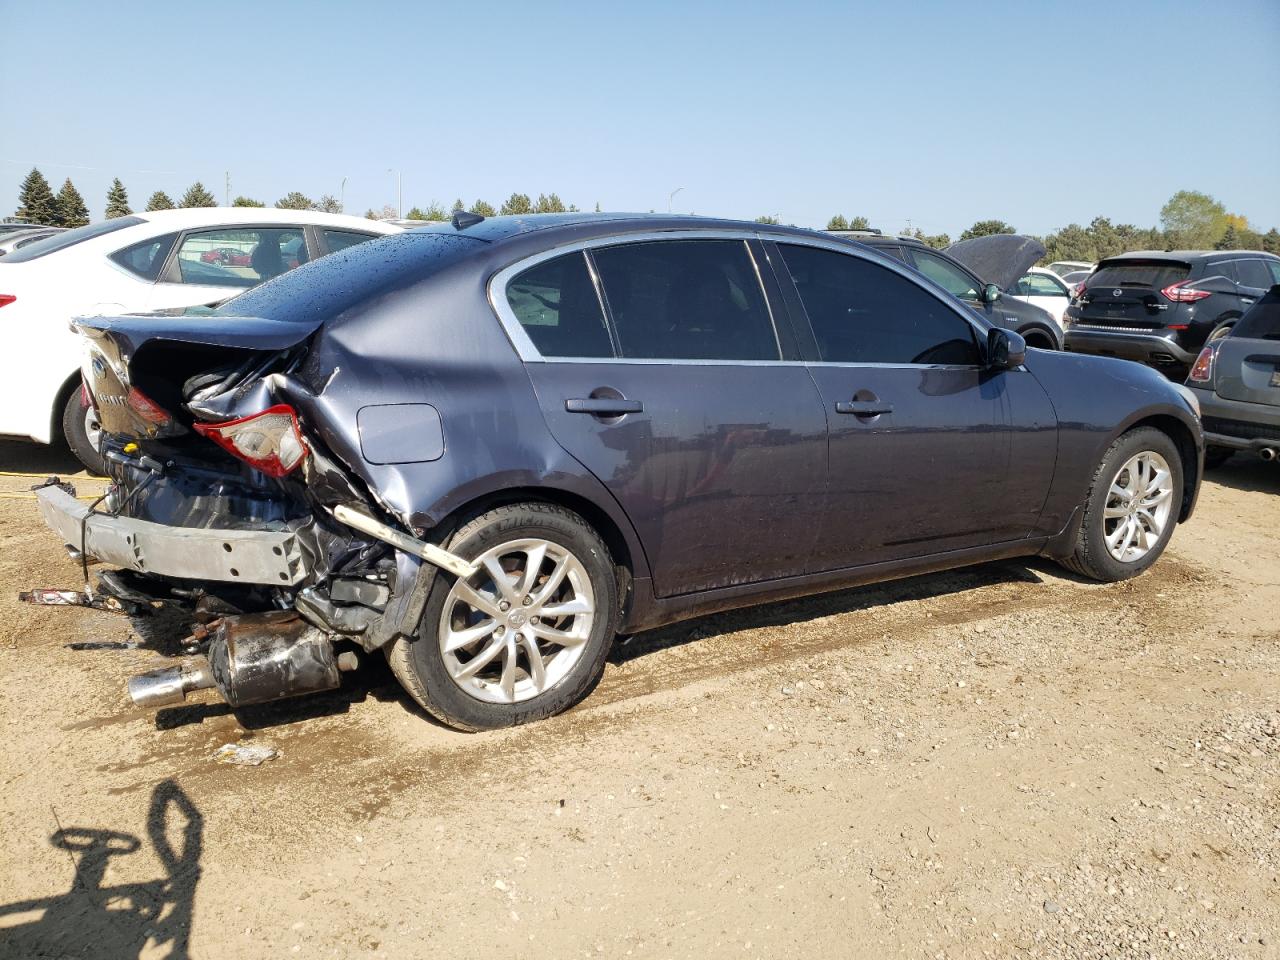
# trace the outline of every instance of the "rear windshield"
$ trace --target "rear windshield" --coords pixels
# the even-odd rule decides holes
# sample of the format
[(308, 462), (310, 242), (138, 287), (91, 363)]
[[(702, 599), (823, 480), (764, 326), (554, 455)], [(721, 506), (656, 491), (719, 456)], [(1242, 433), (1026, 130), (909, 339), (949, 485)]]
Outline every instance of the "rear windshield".
[(135, 216), (126, 216), (103, 221), (99, 223), (68, 230), (29, 245), (4, 257), (6, 263), (12, 263), (30, 261), (103, 235), (128, 227), (147, 222), (143, 219)]
[(352, 246), (310, 262), (256, 286), (222, 304), (214, 313), (223, 316), (245, 316), (300, 323), (336, 318), (349, 309), (413, 285), (483, 247), (485, 242), (468, 236), (413, 229)]
[(1280, 285), (1275, 286), (1239, 319), (1230, 336), (1240, 338), (1280, 341)]
[(1137, 287), (1159, 289), (1188, 278), (1190, 271), (1190, 264), (1167, 261), (1124, 260), (1102, 263), (1089, 279), (1087, 285), (1090, 289), (1097, 287)]

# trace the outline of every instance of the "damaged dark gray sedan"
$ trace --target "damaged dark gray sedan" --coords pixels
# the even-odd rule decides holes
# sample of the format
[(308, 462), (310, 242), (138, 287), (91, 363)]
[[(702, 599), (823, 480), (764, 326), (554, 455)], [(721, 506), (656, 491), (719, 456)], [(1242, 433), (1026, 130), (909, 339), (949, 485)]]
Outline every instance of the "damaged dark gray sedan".
[(485, 219), (460, 213), (452, 223), (371, 242), (306, 265), (233, 300), (210, 316), (84, 318), (86, 391), (98, 411), (114, 485), (93, 510), (56, 485), (39, 491), (42, 514), (67, 545), (119, 569), (101, 576), (104, 591), (187, 604), (210, 625), (205, 655), (131, 681), (135, 701), (159, 705), (212, 685), (234, 706), (335, 687), (363, 653), (384, 653), (407, 692), (433, 716), (459, 729), (489, 729), (546, 717), (579, 702), (600, 676), (614, 636), (723, 609), (1012, 556), (1046, 555), (1100, 581), (1128, 578), (1153, 564), (1196, 501), (1203, 459), (1203, 437), (1191, 394), (1148, 369), (1118, 360), (1026, 349), (1018, 334), (990, 326), (927, 278), (859, 244), (804, 230), (692, 218), (569, 215)]

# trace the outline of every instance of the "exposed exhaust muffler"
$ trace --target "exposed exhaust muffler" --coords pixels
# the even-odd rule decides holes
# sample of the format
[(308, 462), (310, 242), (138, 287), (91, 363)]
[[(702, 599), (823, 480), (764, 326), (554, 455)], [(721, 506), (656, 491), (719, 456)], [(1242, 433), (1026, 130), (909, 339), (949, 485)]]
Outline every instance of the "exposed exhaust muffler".
[(177, 667), (154, 671), (133, 678), (128, 682), (129, 695), (137, 706), (156, 707), (182, 702), (188, 692), (216, 686), (223, 699), (233, 708), (338, 688), (341, 671), (355, 669), (357, 663), (354, 654), (335, 655), (331, 637), (289, 610), (223, 618), (210, 638), (207, 656)]
[(1269, 447), (1264, 447), (1259, 451), (1262, 460), (1269, 462), (1276, 460), (1278, 452), (1275, 448)]

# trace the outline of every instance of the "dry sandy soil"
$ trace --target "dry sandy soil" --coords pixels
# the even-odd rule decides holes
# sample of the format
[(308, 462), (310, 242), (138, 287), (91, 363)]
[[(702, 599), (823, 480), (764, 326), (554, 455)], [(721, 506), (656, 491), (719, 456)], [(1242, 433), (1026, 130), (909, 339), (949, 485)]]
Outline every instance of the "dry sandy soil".
[[(461, 735), (433, 725), (408, 703), (382, 665), (368, 664), (338, 692), (234, 717), (211, 696), (154, 715), (129, 706), (123, 681), (175, 649), (176, 626), (85, 610), (20, 606), (19, 588), (78, 585), (78, 573), (39, 521), (22, 477), (0, 477), (0, 515), (0, 955), (7, 957), (915, 957), (1280, 957), (1280, 468), (1240, 457), (1205, 484), (1198, 513), (1148, 575), (1120, 585), (1089, 585), (1044, 562), (1004, 563), (709, 618), (635, 637), (618, 649), (598, 689), (580, 708), (544, 724), (495, 734)], [(0, 469), (21, 472), (68, 470), (57, 454), (0, 444)], [(271, 744), (281, 756), (257, 768), (220, 765), (213, 755), (225, 743)]]

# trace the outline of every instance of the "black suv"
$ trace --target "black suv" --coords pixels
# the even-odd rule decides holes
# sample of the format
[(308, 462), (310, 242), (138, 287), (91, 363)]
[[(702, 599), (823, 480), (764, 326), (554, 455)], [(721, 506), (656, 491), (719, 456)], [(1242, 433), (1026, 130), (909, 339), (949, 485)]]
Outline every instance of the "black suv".
[(1236, 321), (1269, 287), (1280, 281), (1280, 257), (1260, 251), (1145, 251), (1128, 253), (1101, 261), (1063, 316), (1068, 351), (1119, 357), (1146, 363), (1180, 379), (1195, 360), (1205, 342), (1225, 335)]
[[(944, 251), (932, 248), (915, 237), (883, 234), (876, 230), (833, 230), (828, 232), (870, 246), (907, 264), (937, 283), (993, 324), (1020, 333), (1030, 348), (1061, 349), (1063, 340), (1061, 329), (1051, 314), (1037, 306), (1002, 294), (1013, 286), (1044, 254), (1044, 247), (1024, 237), (1013, 235), (978, 238), (981, 242), (963, 241)], [(971, 246), (979, 247), (980, 261), (967, 256)]]

